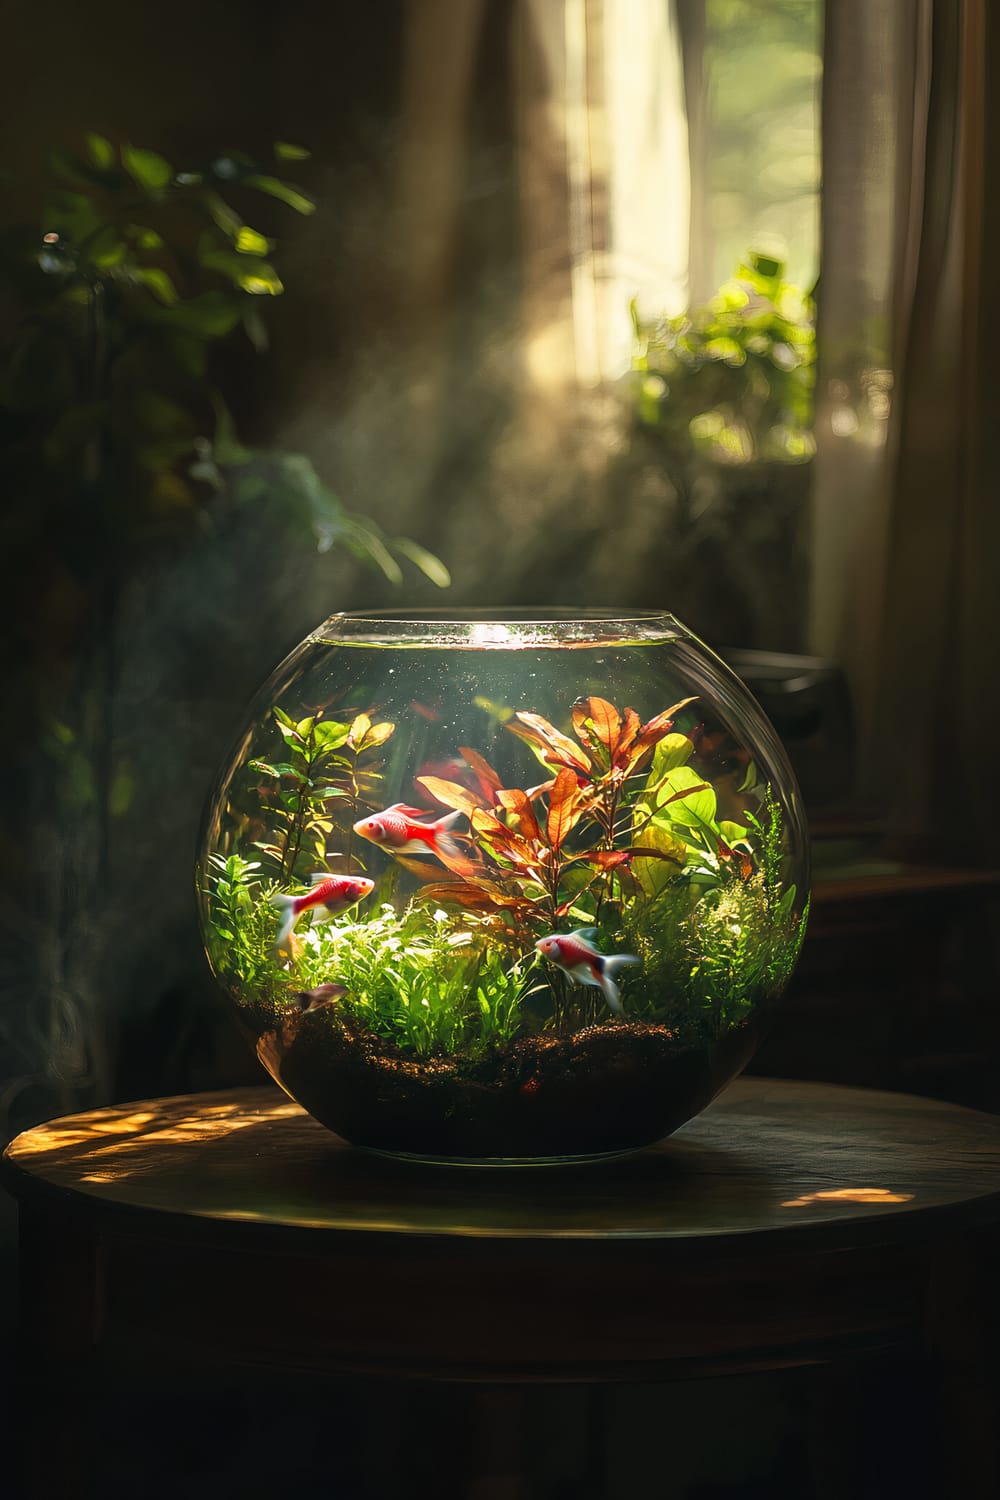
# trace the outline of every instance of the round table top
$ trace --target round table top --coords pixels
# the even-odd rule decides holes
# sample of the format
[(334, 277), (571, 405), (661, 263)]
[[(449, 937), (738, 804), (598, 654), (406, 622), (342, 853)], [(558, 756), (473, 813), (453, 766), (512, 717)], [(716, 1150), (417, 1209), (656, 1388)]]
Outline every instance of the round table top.
[(177, 1222), (234, 1238), (258, 1232), (304, 1235), (313, 1246), (328, 1236), (462, 1236), (502, 1242), (656, 1242), (685, 1254), (700, 1249), (742, 1254), (755, 1245), (822, 1240), (825, 1247), (921, 1237), (943, 1223), (1000, 1221), (1000, 1118), (914, 1096), (791, 1081), (743, 1077), (671, 1138), (630, 1156), (579, 1165), (498, 1168), (437, 1166), (385, 1159), (347, 1146), (272, 1086), (151, 1100), (57, 1119), (21, 1134), (5, 1153), (3, 1174), (7, 1187), (24, 1203), (55, 1203), (89, 1218), (146, 1215), (163, 1231)]

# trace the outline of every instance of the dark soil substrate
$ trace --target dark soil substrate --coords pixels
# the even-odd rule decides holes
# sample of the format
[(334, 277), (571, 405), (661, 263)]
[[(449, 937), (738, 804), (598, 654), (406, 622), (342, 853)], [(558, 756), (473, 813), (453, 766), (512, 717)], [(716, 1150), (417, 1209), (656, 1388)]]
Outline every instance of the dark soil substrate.
[(703, 1109), (748, 1060), (754, 1043), (750, 1027), (738, 1028), (714, 1048), (684, 1046), (666, 1026), (636, 1022), (606, 1022), (568, 1036), (538, 1035), (521, 1038), (483, 1058), (444, 1057), (418, 1060), (325, 1007), (316, 1012), (289, 1013), (279, 1030), (267, 1032), (257, 1041), (258, 1056), (282, 1087), (323, 1124), (357, 1146), (435, 1157), (478, 1158), (533, 1158), (587, 1155), (638, 1148), (666, 1136)]

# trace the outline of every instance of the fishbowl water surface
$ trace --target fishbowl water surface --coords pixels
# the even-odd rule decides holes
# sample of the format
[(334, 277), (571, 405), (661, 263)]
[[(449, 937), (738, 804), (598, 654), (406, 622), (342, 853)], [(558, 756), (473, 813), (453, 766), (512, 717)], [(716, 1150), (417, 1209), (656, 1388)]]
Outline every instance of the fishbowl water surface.
[(792, 772), (772, 728), (743, 685), (716, 656), (668, 613), (608, 614), (465, 612), (461, 617), (333, 615), (282, 663), (259, 695), (210, 801), (197, 875), (207, 957), (269, 1072), (315, 1118), (358, 1147), (430, 1159), (506, 1163), (587, 1158), (638, 1148), (664, 1137), (698, 1112), (744, 1066), (795, 965), (807, 917), (807, 855), (802, 810)]

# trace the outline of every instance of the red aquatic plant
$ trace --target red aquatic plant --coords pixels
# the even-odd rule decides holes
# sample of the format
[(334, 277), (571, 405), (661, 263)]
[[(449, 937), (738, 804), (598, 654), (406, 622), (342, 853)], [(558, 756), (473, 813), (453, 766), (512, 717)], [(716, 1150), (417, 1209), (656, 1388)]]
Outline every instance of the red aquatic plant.
[(687, 852), (682, 839), (666, 839), (641, 847), (631, 841), (632, 805), (622, 814), (634, 781), (645, 768), (658, 743), (671, 732), (677, 713), (693, 700), (686, 699), (643, 723), (633, 709), (626, 707), (623, 714), (603, 698), (579, 698), (571, 713), (576, 742), (538, 714), (519, 711), (508, 723), (507, 729), (529, 744), (551, 778), (532, 788), (506, 788), (494, 768), (476, 751), (462, 746), (459, 753), (473, 774), (477, 789), (431, 775), (416, 780), (439, 803), (465, 814), (470, 823), (466, 853), (440, 856), (453, 880), (433, 882), (424, 889), (427, 896), (493, 915), (523, 938), (538, 930), (554, 928), (570, 914), (599, 921), (603, 902), (622, 899), (622, 879), (634, 859), (666, 861), (681, 869)]

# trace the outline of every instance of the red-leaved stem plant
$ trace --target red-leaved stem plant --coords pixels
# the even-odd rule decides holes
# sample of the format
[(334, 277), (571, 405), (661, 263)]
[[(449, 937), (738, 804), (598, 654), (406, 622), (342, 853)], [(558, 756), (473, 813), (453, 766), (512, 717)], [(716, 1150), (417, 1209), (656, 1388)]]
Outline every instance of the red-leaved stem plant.
[(577, 743), (536, 713), (519, 712), (506, 724), (509, 730), (528, 743), (552, 778), (532, 788), (505, 788), (496, 772), (474, 749), (459, 747), (478, 785), (475, 789), (433, 776), (421, 776), (417, 781), (435, 800), (469, 817), (468, 853), (440, 856), (454, 880), (426, 885), (424, 895), (492, 916), (521, 945), (539, 934), (557, 929), (568, 916), (599, 923), (604, 903), (624, 900), (622, 879), (634, 859), (666, 861), (681, 870), (688, 852), (682, 838), (660, 838), (655, 846), (639, 846), (630, 839), (637, 782), (659, 742), (671, 732), (676, 714), (694, 700), (688, 698), (643, 723), (631, 707), (620, 714), (607, 700), (587, 696), (574, 705), (572, 717)]

